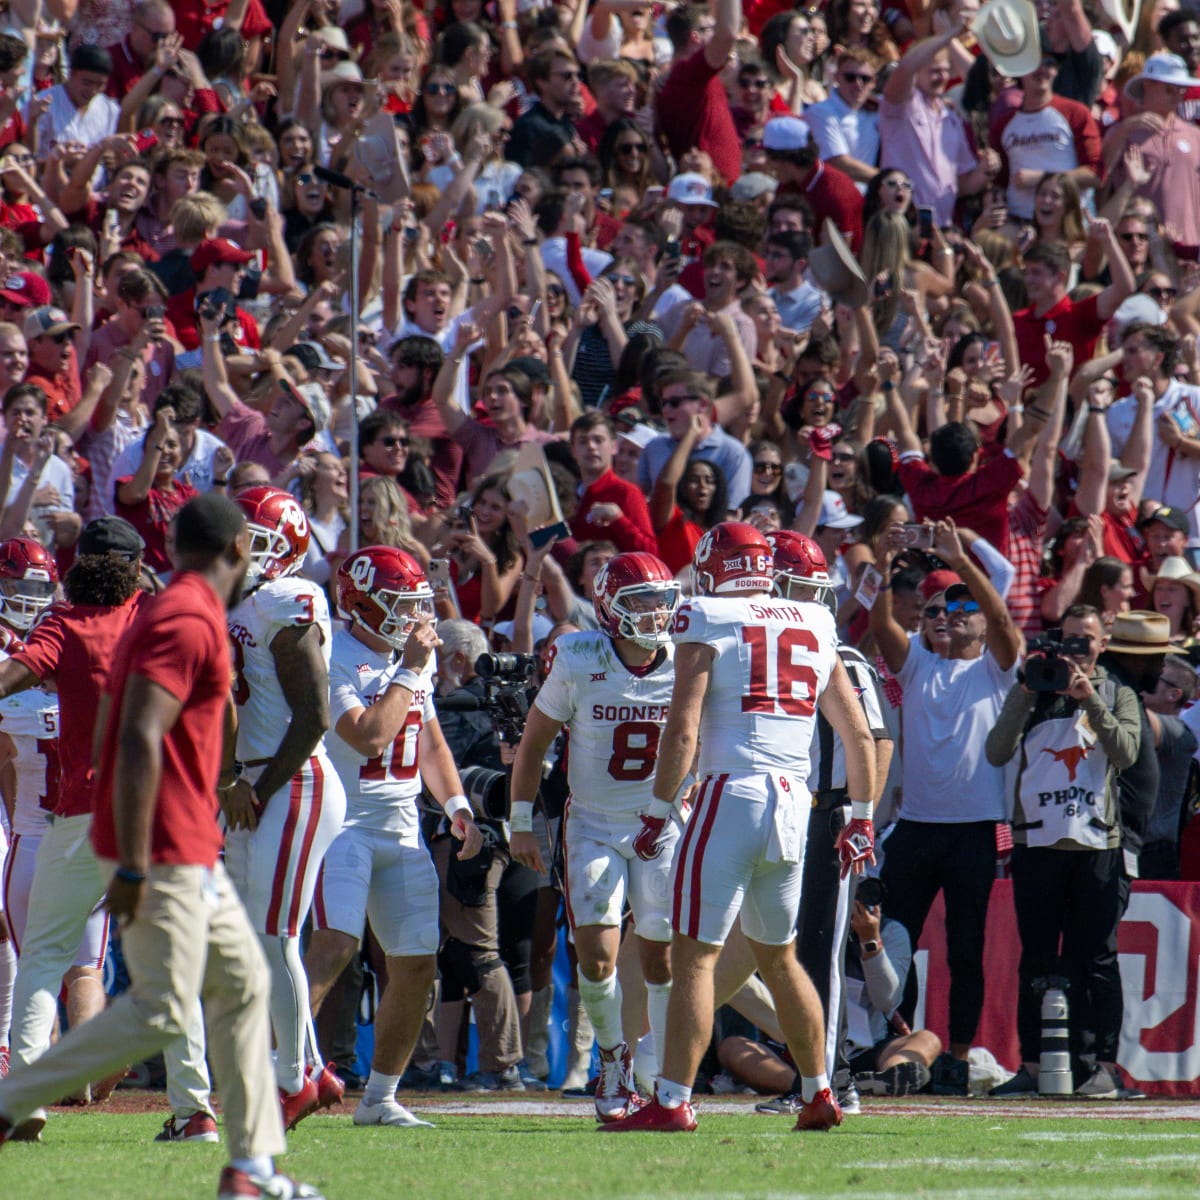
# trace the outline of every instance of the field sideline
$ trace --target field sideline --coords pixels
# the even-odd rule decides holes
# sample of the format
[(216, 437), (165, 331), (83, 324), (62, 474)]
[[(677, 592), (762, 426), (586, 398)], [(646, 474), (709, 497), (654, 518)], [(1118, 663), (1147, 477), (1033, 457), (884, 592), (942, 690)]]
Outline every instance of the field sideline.
[[(352, 1127), (349, 1104), (333, 1115), (313, 1116), (291, 1135), (284, 1170), (321, 1188), (329, 1200), (458, 1199), (523, 1200), (536, 1196), (581, 1200), (718, 1200), (804, 1200), (849, 1194), (864, 1200), (1039, 1198), (1050, 1200), (1171, 1200), (1200, 1193), (1200, 1103), (1155, 1101), (1107, 1104), (912, 1100), (864, 1102), (864, 1112), (829, 1135), (792, 1135), (790, 1119), (754, 1114), (749, 1100), (700, 1097), (696, 1135), (598, 1136), (586, 1101), (411, 1097), (410, 1107), (437, 1122), (437, 1129), (402, 1130)], [(9, 1144), (0, 1153), (0, 1198), (49, 1200), (212, 1200), (224, 1147), (155, 1145), (152, 1139), (165, 1117), (165, 1107), (147, 1113), (147, 1094), (123, 1092), (101, 1111), (56, 1110), (40, 1146)]]

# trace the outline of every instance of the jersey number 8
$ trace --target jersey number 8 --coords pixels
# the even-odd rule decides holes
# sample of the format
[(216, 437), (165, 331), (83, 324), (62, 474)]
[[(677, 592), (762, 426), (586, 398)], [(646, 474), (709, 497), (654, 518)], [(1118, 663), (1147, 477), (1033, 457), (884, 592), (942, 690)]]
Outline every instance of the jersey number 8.
[(652, 722), (629, 721), (618, 724), (613, 731), (613, 753), (608, 764), (608, 774), (617, 781), (638, 781), (646, 779), (653, 773), (657, 759), (661, 731), (659, 726)]

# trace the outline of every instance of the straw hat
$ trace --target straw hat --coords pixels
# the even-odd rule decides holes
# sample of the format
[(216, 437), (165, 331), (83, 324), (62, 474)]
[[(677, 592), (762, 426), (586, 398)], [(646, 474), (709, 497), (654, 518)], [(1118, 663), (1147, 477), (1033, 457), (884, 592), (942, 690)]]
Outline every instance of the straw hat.
[(1165, 615), (1146, 611), (1132, 611), (1117, 614), (1113, 624), (1107, 649), (1109, 653), (1139, 655), (1181, 654), (1186, 653), (1170, 644), (1170, 621)]
[(1028, 0), (989, 0), (979, 11), (972, 23), (972, 31), (984, 54), (1002, 75), (1012, 78), (1018, 78), (1034, 73), (1043, 61), (1036, 9)]
[(808, 263), (810, 273), (817, 284), (834, 302), (853, 308), (862, 308), (869, 302), (869, 292), (866, 279), (857, 260), (839, 231), (830, 219), (825, 218), (823, 242), (810, 252)]

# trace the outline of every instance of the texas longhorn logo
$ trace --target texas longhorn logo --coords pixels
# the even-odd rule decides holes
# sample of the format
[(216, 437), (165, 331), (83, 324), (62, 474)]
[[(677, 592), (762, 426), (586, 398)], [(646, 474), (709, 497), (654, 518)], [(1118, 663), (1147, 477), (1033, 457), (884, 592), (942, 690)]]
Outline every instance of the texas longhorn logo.
[(1070, 746), (1064, 749), (1056, 750), (1044, 747), (1043, 752), (1051, 754), (1056, 763), (1064, 765), (1067, 769), (1070, 782), (1074, 782), (1079, 765), (1087, 758), (1090, 748), (1085, 746)]

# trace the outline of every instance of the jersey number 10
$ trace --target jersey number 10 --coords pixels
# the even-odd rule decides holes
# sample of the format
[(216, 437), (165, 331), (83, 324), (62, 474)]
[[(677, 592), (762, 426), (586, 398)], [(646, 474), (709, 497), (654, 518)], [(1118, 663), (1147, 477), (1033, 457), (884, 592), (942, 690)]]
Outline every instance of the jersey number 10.
[[(742, 627), (742, 641), (750, 647), (750, 679), (748, 693), (742, 697), (742, 711), (750, 713), (775, 713), (777, 708), (787, 715), (805, 717), (814, 714), (818, 676), (813, 666), (794, 662), (793, 653), (796, 648), (814, 652), (820, 648), (816, 634), (807, 629), (793, 626), (782, 629), (774, 643), (774, 680), (770, 679), (772, 660), (767, 629), (763, 627)], [(803, 687), (804, 695), (795, 695), (797, 683)]]

